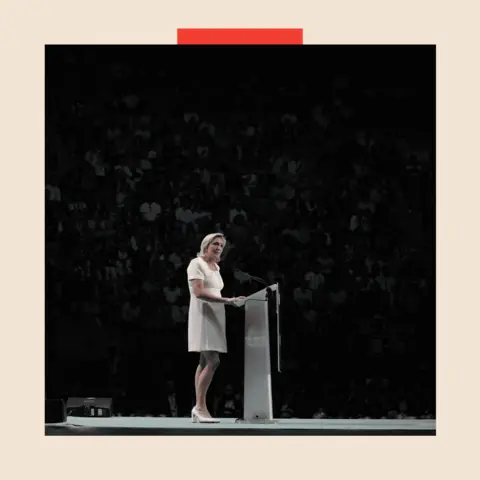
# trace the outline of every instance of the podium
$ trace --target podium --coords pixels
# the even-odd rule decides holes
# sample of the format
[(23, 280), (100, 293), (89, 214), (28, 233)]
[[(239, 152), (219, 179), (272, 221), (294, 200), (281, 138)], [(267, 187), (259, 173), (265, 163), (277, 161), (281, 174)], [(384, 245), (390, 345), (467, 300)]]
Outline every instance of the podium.
[[(280, 372), (280, 345), (281, 341), (279, 308), (280, 302), (280, 292), (278, 284), (273, 284), (249, 296), (243, 301), (236, 304), (240, 306), (245, 305), (245, 328), (244, 349), (245, 353), (244, 366), (244, 415), (241, 423), (274, 423), (273, 416), (271, 374), (271, 349), (269, 327), (269, 312), (270, 302), (274, 302), (276, 309), (277, 339), (277, 368)], [(276, 292), (275, 299), (273, 297), (272, 292)]]

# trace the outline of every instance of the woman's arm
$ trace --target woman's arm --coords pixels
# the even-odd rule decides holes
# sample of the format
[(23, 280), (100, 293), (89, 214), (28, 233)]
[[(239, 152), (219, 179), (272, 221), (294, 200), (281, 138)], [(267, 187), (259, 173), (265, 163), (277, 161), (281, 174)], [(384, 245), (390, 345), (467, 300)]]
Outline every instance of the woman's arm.
[(205, 291), (204, 284), (203, 280), (196, 279), (191, 280), (193, 288), (194, 295), (199, 299), (207, 302), (216, 303), (220, 303), (229, 305), (233, 304), (234, 299), (230, 298), (219, 297), (210, 293)]

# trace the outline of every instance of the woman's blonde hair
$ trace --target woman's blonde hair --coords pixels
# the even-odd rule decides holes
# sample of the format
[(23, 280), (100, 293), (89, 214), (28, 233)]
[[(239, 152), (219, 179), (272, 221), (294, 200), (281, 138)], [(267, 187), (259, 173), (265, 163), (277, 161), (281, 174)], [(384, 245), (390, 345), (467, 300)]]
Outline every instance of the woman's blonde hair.
[(223, 239), (226, 245), (226, 239), (224, 234), (220, 233), (213, 233), (204, 237), (204, 238), (201, 243), (200, 250), (197, 254), (197, 257), (201, 257), (201, 256), (205, 255), (206, 251), (215, 238), (219, 237)]

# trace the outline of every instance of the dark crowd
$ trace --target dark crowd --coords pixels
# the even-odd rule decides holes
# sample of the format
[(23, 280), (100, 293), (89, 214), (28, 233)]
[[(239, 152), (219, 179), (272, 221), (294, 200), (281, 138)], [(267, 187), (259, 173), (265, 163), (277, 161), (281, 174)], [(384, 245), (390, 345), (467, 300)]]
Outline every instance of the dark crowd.
[[(115, 415), (188, 416), (194, 403), (193, 379), (198, 357), (187, 352), (188, 287), (186, 269), (207, 233), (222, 232), (228, 237), (221, 270), (225, 285), (223, 296), (247, 295), (264, 287), (235, 271), (241, 269), (270, 283), (280, 282), (282, 290), (282, 373), (272, 372), (274, 414), (275, 418), (431, 418), (435, 416), (435, 136), (435, 51), (426, 47), (299, 47), (238, 47), (46, 47), (46, 251), (46, 397), (112, 397)], [(243, 310), (227, 307), (228, 354), (223, 356), (209, 395), (211, 414), (222, 418), (242, 416), (243, 374)]]

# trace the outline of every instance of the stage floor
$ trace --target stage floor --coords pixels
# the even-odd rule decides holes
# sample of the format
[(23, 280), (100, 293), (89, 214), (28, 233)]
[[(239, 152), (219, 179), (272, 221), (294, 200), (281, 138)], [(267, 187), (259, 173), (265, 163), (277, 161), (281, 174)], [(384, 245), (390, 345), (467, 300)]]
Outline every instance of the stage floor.
[(119, 417), (100, 418), (80, 417), (68, 417), (65, 423), (45, 425), (45, 435), (119, 435), (123, 436), (138, 435), (295, 435), (335, 435), (339, 436), (348, 435), (424, 435), (431, 436), (436, 434), (436, 420), (382, 420), (330, 419), (276, 419), (274, 424), (252, 424), (236, 423), (235, 419), (221, 418), (218, 424), (193, 424), (190, 418)]

